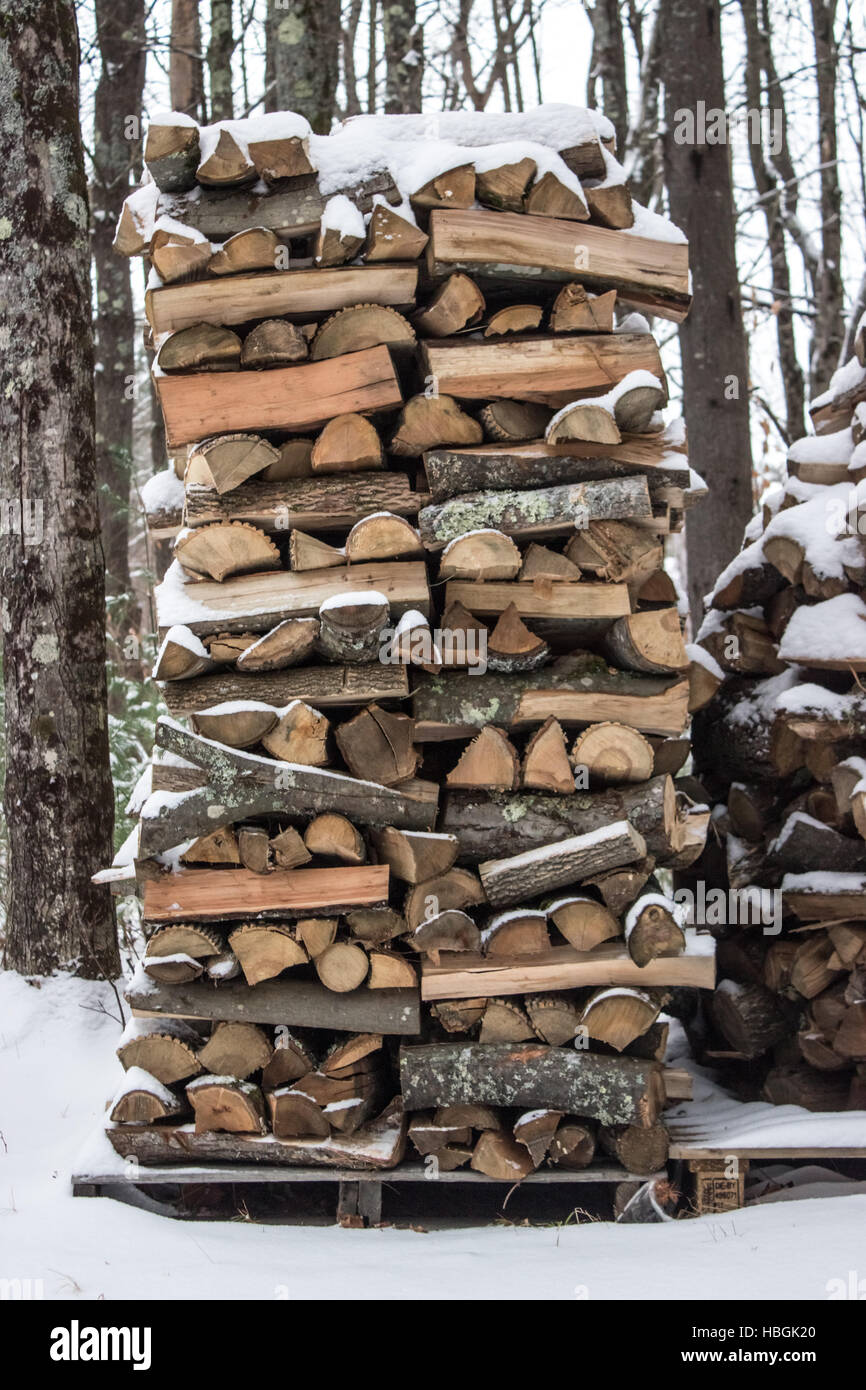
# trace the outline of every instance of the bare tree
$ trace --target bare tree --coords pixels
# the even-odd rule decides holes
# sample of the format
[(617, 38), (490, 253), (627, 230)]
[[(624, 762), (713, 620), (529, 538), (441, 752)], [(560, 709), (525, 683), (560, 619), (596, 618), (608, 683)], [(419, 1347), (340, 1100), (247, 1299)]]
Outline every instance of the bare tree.
[(834, 32), (837, 6), (836, 0), (811, 0), (819, 124), (821, 249), (816, 288), (816, 315), (810, 365), (810, 383), (812, 396), (824, 390), (839, 362), (844, 336), (842, 261), (841, 191), (839, 178), (836, 121), (836, 94), (838, 50)]
[(421, 108), (423, 70), (423, 33), (421, 25), (417, 21), (415, 0), (385, 0), (383, 7), (383, 27), (386, 70), (385, 81), (385, 109), (387, 113), (418, 112)]
[(199, 6), (199, 0), (172, 0), (169, 73), (171, 108), (201, 120), (206, 120)]
[(665, 62), (666, 131), (664, 153), (671, 215), (689, 239), (696, 310), (680, 327), (684, 406), (690, 454), (698, 471), (711, 481), (714, 506), (693, 511), (687, 532), (688, 586), (691, 613), (696, 622), (702, 614), (702, 598), (738, 549), (753, 507), (749, 409), (748, 364), (734, 242), (735, 213), (728, 145), (706, 143), (697, 127), (690, 141), (688, 113), (696, 113), (700, 101), (708, 108), (726, 109), (720, 33), (720, 0), (662, 0), (662, 39)]
[(233, 0), (211, 0), (210, 39), (207, 52), (207, 60), (209, 76), (210, 120), (217, 121), (232, 119), (234, 113), (233, 102), (232, 62), (235, 44), (233, 33)]
[[(805, 433), (805, 409), (804, 378), (797, 354), (791, 293), (791, 281), (782, 208), (782, 196), (775, 173), (765, 158), (762, 143), (765, 122), (761, 119), (750, 133), (748, 147), (755, 185), (766, 224), (776, 322), (778, 354), (786, 405), (786, 439), (789, 444)], [(769, 60), (770, 30), (759, 22), (757, 0), (740, 0), (746, 38), (745, 93), (747, 110), (762, 114), (766, 110), (772, 113), (773, 127), (778, 129), (786, 113), (770, 98), (765, 104), (762, 87), (768, 82), (771, 65)], [(765, 24), (769, 25), (769, 15), (765, 14)]]
[(94, 8), (101, 67), (94, 102), (93, 172), (91, 184), (93, 262), (96, 282), (96, 377), (95, 381), (97, 474), (100, 491), (100, 509), (108, 588), (116, 596), (130, 593), (129, 545), (129, 514), (133, 440), (134, 383), (134, 311), (130, 278), (131, 262), (114, 254), (112, 243), (116, 221), (130, 186), (130, 176), (140, 160), (140, 120), (146, 61), (144, 0), (95, 0)]
[(6, 773), (4, 801), (10, 848), (10, 901), (6, 964), (23, 972), (49, 972), (66, 965), (87, 976), (116, 974), (120, 967), (110, 895), (89, 880), (111, 855), (113, 800), (109, 767), (105, 659), (103, 554), (100, 542), (96, 485), (88, 195), (78, 111), (79, 51), (73, 0), (0, 0), (0, 67), (5, 75), (4, 99), (0, 105), (0, 149), (6, 194), (0, 252), (0, 289), (5, 309), (4, 389), (0, 395), (0, 488), (7, 520), (0, 530), (0, 590), (3, 600)]
[[(591, 6), (585, 1), (585, 8), (593, 26), (593, 41), (587, 85), (587, 101), (590, 106), (600, 106), (614, 127), (616, 135), (616, 148), (621, 158), (626, 146), (629, 124), (625, 49), (619, 0), (598, 0)], [(601, 83), (601, 102), (598, 101), (598, 87)]]
[(273, 76), (273, 109), (291, 109), (304, 115), (317, 133), (327, 134), (335, 116), (341, 40), (340, 0), (268, 0), (267, 39)]

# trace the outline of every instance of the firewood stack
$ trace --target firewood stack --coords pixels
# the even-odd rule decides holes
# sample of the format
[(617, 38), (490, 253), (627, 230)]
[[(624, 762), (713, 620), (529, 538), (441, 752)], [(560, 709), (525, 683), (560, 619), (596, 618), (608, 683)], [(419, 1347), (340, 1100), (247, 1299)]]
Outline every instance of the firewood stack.
[[(114, 1100), (112, 1140), (124, 1153), (219, 1156), (226, 1133), (276, 1136), (256, 1153), (280, 1162), (375, 1162), (399, 1160), (408, 1127), (417, 1155), (507, 1178), (549, 1162), (583, 1167), (600, 1145), (636, 1173), (658, 1169), (668, 1150), (660, 1113), (686, 1083), (662, 1068), (668, 1026), (659, 1017), (672, 988), (713, 985), (712, 940), (694, 940), (653, 873), (692, 862), (704, 844), (708, 813), (673, 783), (688, 754), (690, 667), (662, 545), (705, 489), (688, 465), (682, 422), (662, 423), (668, 388), (645, 312), (678, 321), (689, 309), (687, 247), (675, 227), (632, 203), (606, 119), (575, 107), (544, 107), (527, 115), (357, 118), (323, 138), (290, 113), (203, 129), (173, 114), (152, 123), (144, 152), (151, 180), (128, 199), (117, 232), (118, 250), (151, 258), (147, 313), (171, 464), (143, 490), (152, 536), (172, 541), (174, 558), (155, 594), (160, 643), (154, 674), (170, 716), (159, 721), (152, 767), (136, 801), (141, 824), (107, 878), (139, 882), (149, 943), (128, 995), (137, 1017), (120, 1059), (136, 1072)], [(182, 1072), (160, 1060), (183, 1046)]]
[(866, 474), (866, 354), (862, 324), (855, 357), (836, 373), (829, 391), (811, 407), (815, 434), (795, 442), (788, 452), (786, 482), (771, 489), (746, 533), (743, 549), (718, 579), (697, 642), (702, 649), (704, 695), (713, 695), (695, 721), (695, 765), (716, 810), (707, 851), (692, 872), (705, 883), (706, 922), (718, 937), (722, 980), (709, 1005), (699, 1046), (710, 1061), (726, 1066), (742, 1094), (821, 1111), (866, 1108), (866, 771), (861, 673), (866, 669), (866, 558), (862, 481)]

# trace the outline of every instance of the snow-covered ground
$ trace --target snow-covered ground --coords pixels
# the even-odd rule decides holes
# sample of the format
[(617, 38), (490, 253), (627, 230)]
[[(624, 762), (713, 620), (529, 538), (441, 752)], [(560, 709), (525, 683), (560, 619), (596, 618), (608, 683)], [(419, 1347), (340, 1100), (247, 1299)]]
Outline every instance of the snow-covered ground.
[(679, 1221), (660, 1226), (626, 1227), (603, 1223), (528, 1228), (499, 1226), (420, 1232), (264, 1225), (241, 1221), (180, 1222), (104, 1199), (72, 1199), (68, 1181), (80, 1152), (97, 1130), (105, 1099), (116, 1087), (119, 1069), (114, 1054), (120, 1024), (99, 1009), (117, 1010), (108, 987), (60, 977), (33, 987), (14, 975), (0, 973), (0, 1279), (42, 1280), (46, 1299), (201, 1298), (284, 1299), (326, 1294), (329, 1299), (613, 1299), (646, 1298), (827, 1299), (829, 1288), (866, 1286), (863, 1236), (866, 1196), (782, 1202), (725, 1216)]

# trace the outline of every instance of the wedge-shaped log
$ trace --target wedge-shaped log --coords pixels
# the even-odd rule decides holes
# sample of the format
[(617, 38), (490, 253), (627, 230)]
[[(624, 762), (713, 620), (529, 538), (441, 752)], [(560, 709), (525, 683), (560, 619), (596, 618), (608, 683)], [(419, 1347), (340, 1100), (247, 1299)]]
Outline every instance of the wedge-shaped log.
[(397, 408), (402, 402), (402, 395), (387, 347), (381, 346), (327, 360), (271, 370), (257, 377), (252, 391), (247, 372), (196, 373), (155, 378), (170, 449), (200, 438), (209, 431), (241, 431), (251, 429), (297, 430), (325, 424), (336, 415), (352, 410), (360, 413)]
[(409, 1111), (439, 1105), (464, 1104), (547, 1107), (600, 1120), (604, 1123), (653, 1124), (664, 1103), (663, 1073), (659, 1064), (628, 1058), (601, 1057), (571, 1049), (526, 1044), (514, 1046), (507, 1044), (481, 1045), (445, 1043), (400, 1048), (400, 1078), (404, 1104)]
[(276, 546), (264, 532), (244, 522), (218, 523), (186, 532), (175, 543), (175, 555), (187, 572), (219, 581), (242, 574), (280, 568), (280, 556)]
[(431, 215), (427, 258), (428, 268), (436, 278), (460, 269), (485, 282), (489, 280), (569, 282), (577, 278), (588, 287), (601, 290), (615, 289), (627, 300), (650, 309), (658, 316), (679, 321), (687, 314), (690, 302), (687, 244), (634, 236), (630, 231), (610, 230), (596, 226), (509, 213), (438, 210)]

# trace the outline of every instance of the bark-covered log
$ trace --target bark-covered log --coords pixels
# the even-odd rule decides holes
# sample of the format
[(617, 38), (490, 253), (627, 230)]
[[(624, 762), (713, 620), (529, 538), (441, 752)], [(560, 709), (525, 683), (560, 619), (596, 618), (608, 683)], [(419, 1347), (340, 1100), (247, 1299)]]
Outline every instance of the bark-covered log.
[(249, 700), (273, 704), (277, 708), (283, 708), (294, 700), (302, 700), (316, 707), (365, 705), (371, 701), (383, 699), (401, 699), (409, 695), (406, 667), (370, 663), (365, 665), (345, 666), (340, 665), (299, 667), (283, 671), (250, 673), (232, 670), (163, 683), (160, 690), (169, 712), (174, 715), (195, 713), (225, 702)]
[(676, 839), (675, 793), (671, 778), (664, 776), (642, 783), (596, 793), (579, 792), (567, 797), (541, 793), (521, 792), (516, 794), (445, 791), (438, 830), (458, 835), (461, 859), (477, 864), (493, 856), (503, 858), (599, 829), (616, 821), (627, 820), (646, 842), (647, 850), (660, 863), (672, 854)]
[(604, 871), (643, 858), (647, 852), (643, 837), (624, 819), (607, 825), (586, 834), (569, 837), (554, 844), (545, 843), (511, 857), (483, 861), (478, 869), (489, 903), (500, 907), (522, 902), (549, 891), (581, 880), (590, 874)]
[(604, 1057), (586, 1052), (534, 1044), (472, 1044), (446, 1043), (400, 1048), (400, 1078), (405, 1107), (410, 1110), (457, 1104), (481, 1104), (551, 1108), (596, 1119), (606, 1124), (653, 1124), (664, 1102), (663, 1070), (658, 1063), (626, 1058)]
[(650, 519), (652, 511), (646, 479), (642, 476), (595, 480), (527, 491), (506, 490), (471, 493), (422, 509), (419, 515), (419, 526), (424, 544), (431, 549), (438, 549), (469, 531), (494, 527), (509, 535), (528, 537), (563, 535), (596, 519)]
[(689, 487), (689, 469), (686, 455), (674, 452), (663, 440), (652, 437), (632, 437), (615, 446), (602, 446), (574, 441), (562, 446), (551, 446), (539, 441), (522, 445), (490, 444), (473, 449), (433, 449), (425, 455), (425, 470), (433, 501), (438, 503), (460, 494), (482, 491), (574, 484), (592, 480), (645, 474), (651, 495), (661, 487)]

